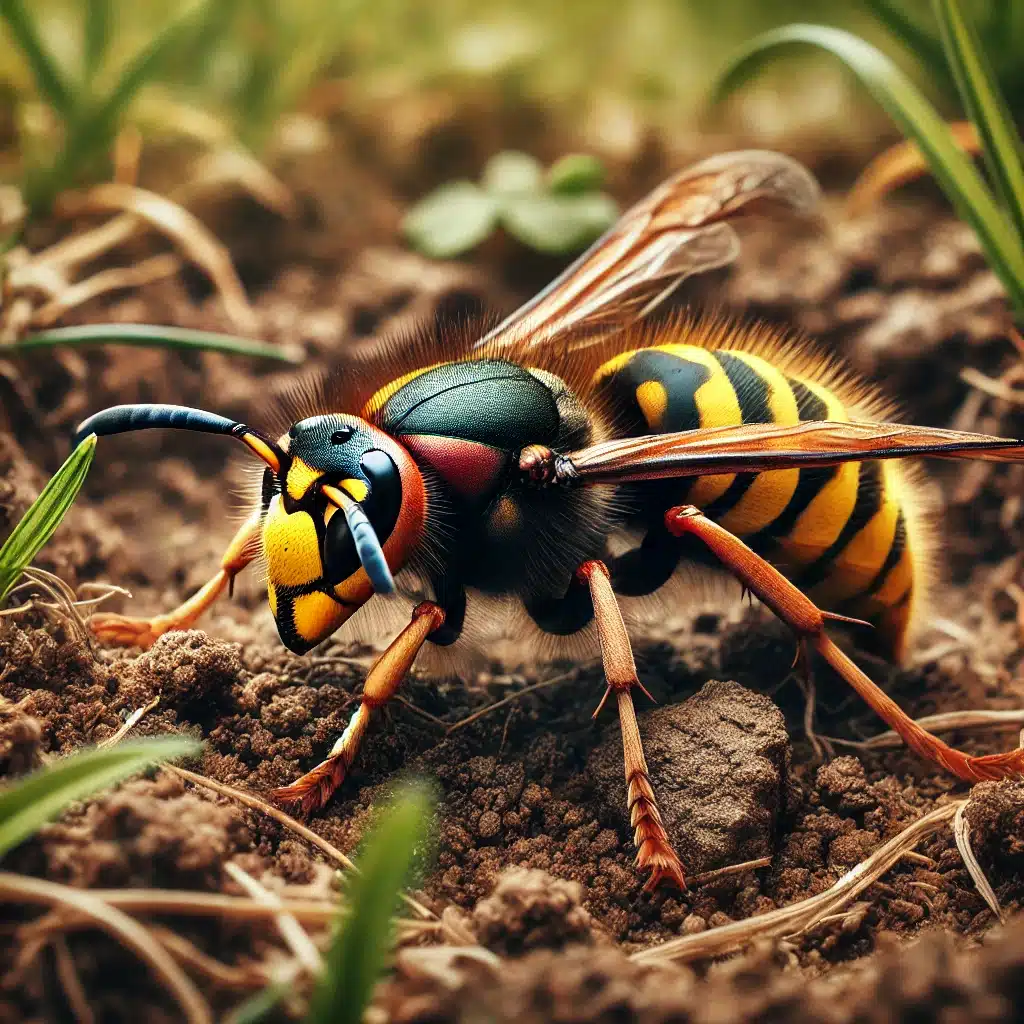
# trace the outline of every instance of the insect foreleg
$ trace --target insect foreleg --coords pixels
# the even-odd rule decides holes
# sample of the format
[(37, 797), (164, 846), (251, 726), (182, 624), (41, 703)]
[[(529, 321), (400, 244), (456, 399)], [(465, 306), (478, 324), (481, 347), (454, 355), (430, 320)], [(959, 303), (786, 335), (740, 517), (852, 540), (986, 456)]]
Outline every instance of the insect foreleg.
[(260, 539), (260, 515), (257, 511), (245, 521), (233, 537), (222, 557), (220, 569), (202, 588), (176, 608), (167, 613), (149, 618), (134, 617), (102, 613), (94, 614), (89, 621), (90, 628), (101, 641), (116, 646), (132, 646), (148, 648), (163, 634), (170, 631), (189, 629), (232, 583), (234, 579), (258, 554)]
[(623, 745), (628, 810), (637, 848), (636, 867), (652, 871), (645, 888), (649, 891), (665, 878), (685, 889), (683, 866), (665, 831), (650, 779), (632, 699), (632, 687), (644, 689), (638, 678), (631, 646), (611, 584), (608, 570), (602, 561), (586, 561), (576, 574), (588, 584), (598, 628), (604, 668), (608, 687), (595, 714), (599, 712), (610, 694), (614, 693), (617, 701)]
[(665, 523), (670, 532), (679, 537), (689, 532), (699, 538), (728, 570), (797, 634), (801, 644), (817, 650), (842, 677), (904, 741), (915, 752), (969, 782), (991, 780), (1024, 773), (1024, 749), (983, 756), (971, 756), (948, 745), (919, 726), (836, 646), (824, 631), (825, 621), (844, 619), (821, 610), (778, 570), (730, 532), (706, 517), (695, 506), (678, 506), (666, 512)]
[(395, 639), (372, 667), (365, 682), (359, 706), (345, 730), (325, 760), (293, 783), (273, 791), (273, 798), (284, 805), (299, 805), (305, 814), (324, 806), (334, 791), (341, 785), (354, 760), (374, 710), (387, 702), (395, 693), (430, 634), (444, 624), (445, 611), (435, 602), (424, 601), (414, 609), (411, 621)]

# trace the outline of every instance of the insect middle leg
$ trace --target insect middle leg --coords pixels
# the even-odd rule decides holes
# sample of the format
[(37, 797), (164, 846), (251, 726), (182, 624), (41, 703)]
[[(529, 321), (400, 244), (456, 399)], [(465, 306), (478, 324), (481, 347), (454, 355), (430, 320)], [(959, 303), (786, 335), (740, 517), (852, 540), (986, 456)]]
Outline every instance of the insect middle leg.
[(291, 784), (273, 791), (272, 797), (281, 804), (298, 806), (306, 814), (325, 806), (332, 794), (343, 782), (354, 760), (375, 709), (383, 705), (394, 695), (428, 637), (445, 624), (445, 612), (441, 605), (425, 600), (414, 609), (411, 621), (388, 647), (371, 669), (364, 684), (359, 706), (343, 733), (325, 760)]
[(844, 617), (822, 611), (777, 569), (730, 532), (708, 518), (695, 506), (678, 506), (669, 510), (665, 517), (666, 528), (676, 536), (691, 534), (700, 539), (726, 568), (796, 633), (803, 649), (810, 647), (818, 651), (871, 708), (919, 755), (939, 765), (964, 780), (974, 782), (1024, 774), (1024, 749), (982, 756), (972, 756), (953, 748), (918, 725), (843, 652), (837, 647), (823, 629), (828, 619), (844, 621)]
[(618, 708), (623, 745), (628, 810), (637, 850), (636, 867), (652, 871), (644, 890), (652, 890), (664, 878), (685, 889), (683, 866), (666, 833), (651, 782), (633, 704), (632, 689), (637, 686), (646, 693), (639, 680), (630, 643), (611, 584), (609, 572), (603, 561), (591, 560), (584, 563), (577, 572), (577, 577), (588, 585), (598, 628), (607, 689), (595, 713), (599, 713), (609, 696), (614, 693)]
[(201, 589), (172, 611), (149, 618), (100, 613), (92, 615), (89, 620), (90, 629), (101, 641), (116, 646), (134, 646), (149, 649), (162, 634), (170, 631), (189, 629), (232, 583), (233, 579), (258, 555), (260, 540), (260, 515), (257, 511), (245, 521), (233, 537), (222, 557), (220, 569)]

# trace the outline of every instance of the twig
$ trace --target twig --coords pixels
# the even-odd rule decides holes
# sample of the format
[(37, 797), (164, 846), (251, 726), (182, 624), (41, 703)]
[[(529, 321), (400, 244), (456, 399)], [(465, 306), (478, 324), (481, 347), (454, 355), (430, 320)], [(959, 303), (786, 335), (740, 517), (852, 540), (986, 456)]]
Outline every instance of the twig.
[(952, 824), (952, 831), (958, 850), (971, 877), (979, 893), (1002, 925), (1005, 921), (1005, 917), (996, 895), (974, 854), (970, 840), (970, 825), (965, 815), (969, 801), (964, 801), (958, 808)]
[(960, 378), (969, 385), (989, 395), (1000, 399), (1017, 406), (1024, 405), (1024, 391), (1013, 388), (1004, 380), (991, 378), (972, 367), (966, 367), (960, 370)]
[(778, 937), (804, 932), (828, 916), (839, 912), (882, 876), (916, 845), (939, 830), (952, 818), (963, 801), (957, 801), (934, 809), (909, 826), (844, 875), (829, 889), (789, 906), (692, 935), (685, 936), (633, 953), (631, 959), (640, 963), (687, 962), (720, 956), (740, 950), (756, 939)]
[(0, 899), (29, 904), (66, 907), (87, 918), (96, 926), (107, 932), (146, 963), (176, 1001), (189, 1024), (214, 1024), (212, 1011), (192, 982), (166, 950), (160, 946), (144, 927), (121, 911), (89, 892), (30, 877), (0, 871)]
[(57, 975), (66, 996), (69, 1008), (78, 1024), (93, 1024), (95, 1017), (90, 1007), (78, 971), (64, 935), (56, 935), (52, 944), (54, 949)]
[(448, 730), (450, 723), (446, 722), (440, 718), (422, 709), (407, 699), (401, 696), (396, 694), (391, 699), (399, 703), (420, 717), (444, 730)]
[[(1024, 726), (1024, 709), (1012, 709), (1010, 710), (989, 710), (955, 711), (926, 716), (916, 720), (916, 724), (931, 732), (940, 732), (985, 727)], [(844, 747), (867, 750), (897, 748), (903, 746), (903, 740), (894, 731), (888, 730), (866, 740), (856, 741), (833, 737), (827, 737), (828, 742)]]
[(274, 910), (274, 917), (279, 933), (295, 957), (312, 976), (317, 977), (323, 973), (324, 967), (320, 952), (294, 916), (289, 913), (278, 896), (263, 886), (254, 878), (235, 863), (229, 862), (225, 864), (225, 870), (231, 878), (253, 898)]
[(532, 692), (549, 687), (568, 680), (579, 675), (586, 667), (577, 667), (561, 675), (535, 683), (477, 711), (455, 723), (447, 726), (448, 735), (496, 711), (502, 707), (515, 702)]
[[(163, 769), (228, 798), (233, 799), (255, 810), (261, 811), (314, 845), (333, 861), (348, 870), (358, 873), (358, 868), (354, 862), (332, 844), (280, 809), (251, 794), (174, 765), (163, 765)], [(437, 920), (434, 913), (406, 893), (401, 898), (422, 920)]]
[(139, 721), (159, 704), (160, 698), (158, 694), (145, 706), (135, 710), (115, 733), (98, 743), (96, 748), (103, 748), (112, 747), (122, 740)]

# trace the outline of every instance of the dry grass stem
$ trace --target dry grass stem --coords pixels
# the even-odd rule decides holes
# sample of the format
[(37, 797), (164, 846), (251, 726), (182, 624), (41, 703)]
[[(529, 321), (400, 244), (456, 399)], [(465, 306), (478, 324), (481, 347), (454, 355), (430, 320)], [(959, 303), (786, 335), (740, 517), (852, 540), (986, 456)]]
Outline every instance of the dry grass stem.
[(89, 1006), (85, 991), (66, 940), (62, 934), (53, 939), (56, 972), (67, 1000), (69, 1009), (78, 1024), (93, 1024), (95, 1016)]
[(994, 379), (989, 377), (972, 367), (966, 367), (960, 370), (960, 378), (969, 385), (987, 394), (1017, 406), (1024, 405), (1024, 390), (1012, 387), (1010, 383), (1003, 379)]
[[(358, 872), (358, 868), (351, 859), (336, 847), (288, 814), (255, 795), (239, 790), (177, 766), (165, 765), (162, 769), (172, 772), (180, 777), (265, 814), (314, 845), (330, 859), (347, 870)], [(403, 894), (402, 899), (419, 918), (426, 920), (437, 920), (436, 915), (408, 894)]]
[(165, 926), (151, 925), (150, 932), (183, 966), (203, 975), (212, 982), (224, 988), (240, 990), (249, 990), (261, 988), (267, 983), (267, 973), (254, 966), (239, 967), (226, 964), (202, 951), (187, 939)]
[(641, 963), (688, 962), (716, 957), (736, 952), (757, 939), (768, 939), (803, 933), (827, 918), (841, 913), (866, 889), (880, 878), (917, 844), (939, 831), (965, 801), (958, 801), (933, 809), (886, 843), (844, 875), (829, 889), (792, 905), (703, 932), (678, 938), (634, 953), (630, 959)]
[[(990, 710), (956, 711), (926, 716), (916, 720), (917, 724), (928, 731), (936, 733), (986, 727), (1019, 727), (1024, 725), (1024, 709), (1013, 709), (1009, 710)], [(828, 742), (844, 747), (866, 750), (889, 749), (901, 747), (904, 741), (893, 731), (889, 730), (863, 741), (856, 741), (839, 738), (829, 737)]]
[(227, 315), (242, 333), (255, 334), (258, 329), (258, 319), (249, 302), (226, 247), (190, 212), (174, 201), (144, 189), (115, 183), (97, 185), (85, 191), (62, 193), (55, 205), (55, 212), (68, 218), (88, 213), (128, 212), (140, 218), (178, 244), (188, 257), (208, 274), (220, 294)]
[(147, 714), (158, 706), (160, 699), (159, 694), (145, 706), (137, 709), (130, 715), (116, 732), (97, 744), (98, 748), (112, 747), (122, 740), (139, 721)]
[(154, 256), (130, 267), (111, 268), (100, 271), (83, 281), (71, 284), (56, 297), (37, 309), (33, 313), (31, 325), (36, 328), (52, 326), (69, 311), (99, 296), (115, 291), (137, 288), (174, 275), (181, 269), (181, 261), (176, 255), (164, 253)]
[(7, 872), (0, 872), (0, 900), (66, 908), (90, 920), (92, 925), (105, 931), (145, 962), (177, 1003), (189, 1024), (214, 1024), (212, 1011), (199, 992), (171, 955), (137, 922), (123, 912), (105, 902), (94, 893)]
[(576, 668), (552, 678), (535, 683), (475, 712), (455, 723), (447, 726), (448, 734), (452, 733), (471, 724), (503, 707), (516, 702), (530, 693), (576, 678), (585, 670), (586, 666)]
[(324, 971), (324, 965), (318, 949), (294, 916), (285, 909), (280, 898), (261, 884), (236, 864), (229, 862), (225, 865), (225, 871), (249, 896), (271, 908), (275, 911), (274, 919), (279, 933), (295, 957), (312, 976), (319, 976)]
[(771, 866), (772, 860), (770, 856), (764, 857), (723, 867), (691, 876), (686, 880), (690, 887), (709, 884), (731, 876), (762, 868)]
[(1000, 922), (1005, 924), (1005, 917), (996, 895), (974, 854), (970, 840), (970, 825), (965, 815), (969, 801), (963, 801), (958, 808), (952, 824), (952, 831), (958, 850), (971, 877), (979, 893)]

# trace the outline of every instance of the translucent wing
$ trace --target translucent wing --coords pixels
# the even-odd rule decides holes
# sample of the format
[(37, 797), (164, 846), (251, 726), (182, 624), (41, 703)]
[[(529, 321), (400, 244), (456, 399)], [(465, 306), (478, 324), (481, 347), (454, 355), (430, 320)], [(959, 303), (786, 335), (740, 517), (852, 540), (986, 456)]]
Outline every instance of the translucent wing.
[(909, 457), (970, 458), (994, 461), (1024, 461), (1024, 441), (950, 430), (889, 423), (806, 421), (795, 425), (753, 424), (644, 436), (604, 442), (563, 456), (554, 456), (559, 475), (585, 483), (621, 483), (722, 473), (758, 472), (775, 469), (832, 466), (843, 462)]
[(530, 350), (557, 340), (572, 347), (592, 343), (611, 329), (647, 315), (688, 276), (729, 264), (739, 253), (739, 241), (729, 221), (740, 215), (781, 208), (805, 213), (816, 205), (820, 190), (810, 173), (794, 160), (773, 152), (752, 150), (726, 153), (705, 160), (671, 178), (627, 212), (605, 235), (540, 293), (478, 342), (476, 348)]

